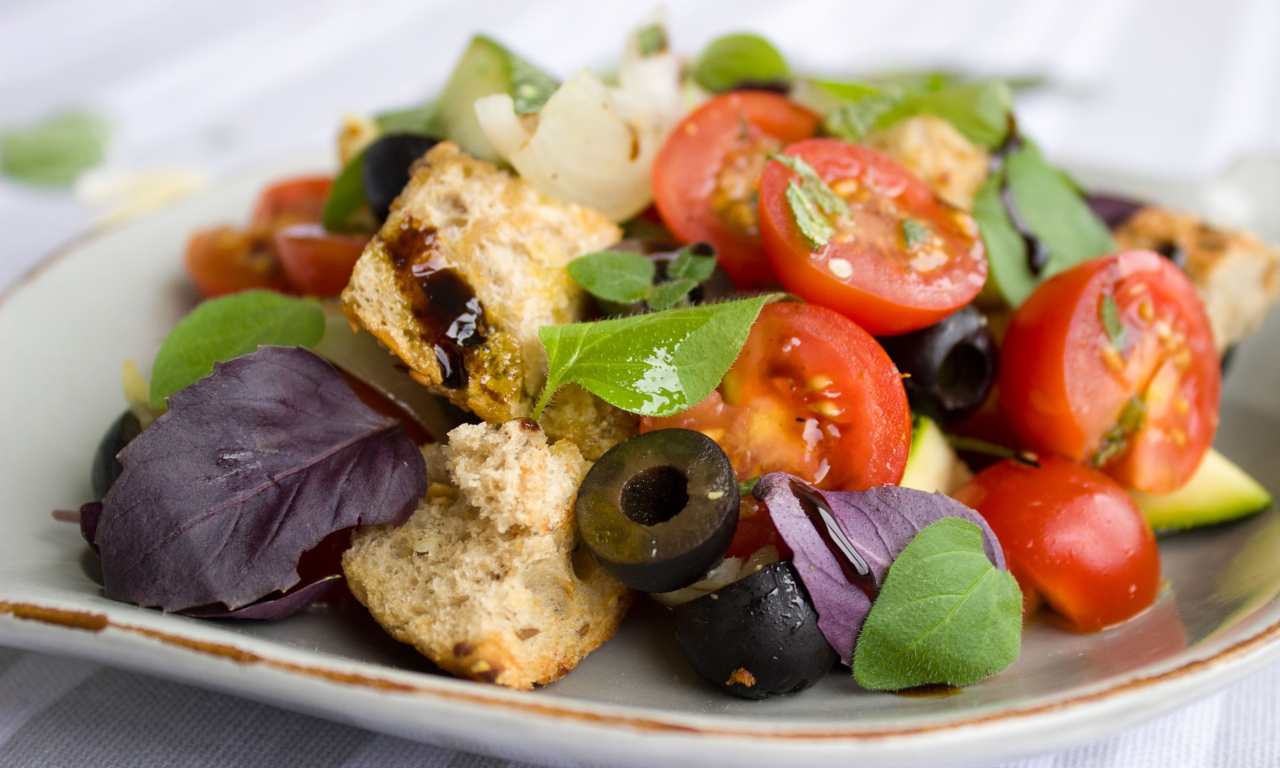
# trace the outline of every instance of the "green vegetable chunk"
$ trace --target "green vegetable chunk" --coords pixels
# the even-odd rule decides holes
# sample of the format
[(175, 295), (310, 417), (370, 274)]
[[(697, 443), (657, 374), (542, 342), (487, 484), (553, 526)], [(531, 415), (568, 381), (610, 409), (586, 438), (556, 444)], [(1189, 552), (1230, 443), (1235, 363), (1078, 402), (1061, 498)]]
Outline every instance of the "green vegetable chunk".
[(0, 132), (0, 173), (16, 181), (37, 185), (60, 186), (71, 184), (80, 174), (102, 161), (110, 132), (104, 119), (82, 112), (66, 112), (45, 119), (28, 127), (10, 129)]
[(745, 84), (761, 84), (790, 81), (790, 69), (784, 57), (769, 41), (759, 35), (748, 33), (735, 33), (718, 37), (707, 45), (699, 55), (694, 65), (692, 76), (696, 83), (706, 90), (717, 93), (730, 90)]
[(654, 262), (640, 254), (626, 251), (601, 251), (584, 255), (573, 260), (568, 266), (569, 274), (577, 283), (594, 296), (607, 301), (628, 304), (646, 299), (649, 295), (655, 272)]
[(704, 399), (719, 383), (739, 353), (759, 312), (766, 304), (781, 297), (778, 293), (729, 302), (708, 304), (603, 321), (542, 327), (538, 334), (548, 356), (548, 377), (533, 414), (537, 418), (558, 389), (574, 382), (620, 409), (647, 416), (669, 416), (684, 410)]
[(1222, 523), (1260, 512), (1271, 506), (1273, 497), (1264, 487), (1242, 469), (1214, 449), (1210, 449), (1189, 481), (1182, 488), (1167, 494), (1151, 494), (1140, 492), (1131, 492), (1142, 514), (1156, 531), (1172, 531)]
[(853, 676), (861, 687), (871, 690), (897, 690), (931, 684), (961, 686), (976, 683), (1005, 669), (1019, 657), (1022, 625), (1022, 597), (1013, 575), (994, 566), (984, 552), (982, 531), (970, 521), (952, 517), (936, 521), (920, 531), (894, 562), (861, 630), (853, 658)]
[(325, 314), (317, 301), (295, 298), (264, 290), (252, 290), (206, 301), (179, 322), (162, 344), (153, 366), (150, 393), (151, 406), (163, 410), (168, 396), (211, 374), (214, 364), (253, 352), (261, 346), (314, 347), (324, 335)]

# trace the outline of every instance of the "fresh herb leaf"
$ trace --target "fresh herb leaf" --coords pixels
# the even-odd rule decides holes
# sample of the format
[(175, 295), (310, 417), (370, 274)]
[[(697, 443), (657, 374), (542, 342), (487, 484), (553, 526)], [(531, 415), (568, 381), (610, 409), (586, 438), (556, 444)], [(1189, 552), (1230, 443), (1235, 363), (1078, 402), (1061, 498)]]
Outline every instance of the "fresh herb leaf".
[(890, 82), (881, 84), (817, 82), (819, 90), (838, 99), (838, 105), (825, 111), (824, 130), (833, 135), (852, 141), (860, 141), (870, 132), (886, 129), (903, 120), (918, 115), (932, 115), (946, 120), (973, 143), (989, 148), (997, 147), (1007, 134), (1009, 113), (1012, 107), (1012, 94), (1005, 83), (994, 80), (941, 86), (938, 80)]
[(708, 244), (696, 243), (682, 247), (668, 267), (668, 277), (675, 279), (692, 280), (696, 285), (710, 279), (714, 272), (716, 264), (716, 257), (713, 249)]
[(752, 494), (754, 490), (761, 480), (761, 476), (756, 476), (739, 482), (739, 496), (744, 498)]
[(795, 181), (791, 181), (785, 191), (785, 196), (797, 226), (801, 233), (815, 250), (824, 247), (835, 233), (834, 227), (830, 221), (821, 211), (815, 200), (805, 192), (803, 187)]
[(400, 524), (413, 512), (427, 486), (422, 454), (397, 420), (376, 413), (359, 399), (338, 370), (308, 350), (270, 346), (217, 366), (212, 374), (173, 395), (169, 410), (118, 454), (124, 470), (107, 495), (91, 535), (101, 555), (104, 591), (112, 598), (172, 612), (221, 604), (228, 612), (297, 586), (299, 558), (334, 532), (362, 525)]
[(1010, 666), (1019, 656), (1022, 624), (1022, 597), (1013, 575), (994, 566), (984, 551), (983, 531), (970, 521), (949, 517), (928, 525), (916, 535), (894, 562), (860, 632), (853, 658), (853, 676), (861, 687), (871, 690), (895, 690), (933, 684), (960, 686), (974, 684)]
[(365, 150), (361, 150), (344, 165), (332, 184), (322, 212), (322, 225), (328, 231), (338, 233), (358, 231), (367, 231), (374, 226), (367, 208), (367, 198), (363, 178)]
[(438, 131), (436, 127), (437, 115), (435, 102), (428, 102), (418, 106), (385, 111), (374, 115), (373, 120), (380, 133), (411, 133), (438, 136)]
[(88, 113), (75, 111), (58, 114), (26, 127), (8, 129), (0, 132), (0, 173), (16, 181), (35, 185), (52, 186), (64, 186), (72, 183), (82, 173), (100, 163), (105, 153), (109, 132), (106, 120)]
[(757, 85), (789, 82), (791, 75), (790, 69), (784, 57), (770, 42), (761, 36), (749, 33), (736, 33), (722, 36), (709, 43), (699, 55), (694, 65), (692, 75), (695, 82), (703, 88), (714, 93), (724, 92), (745, 85)]
[(215, 364), (253, 352), (261, 346), (310, 347), (318, 343), (324, 334), (325, 319), (322, 307), (316, 301), (289, 297), (272, 291), (252, 290), (205, 301), (176, 325), (162, 344), (153, 365), (150, 393), (151, 407), (163, 410), (167, 398), (210, 374)]
[(696, 306), (596, 322), (542, 327), (538, 334), (548, 356), (548, 377), (534, 411), (536, 419), (558, 389), (574, 382), (620, 409), (643, 415), (669, 417), (703, 400), (719, 383), (739, 353), (762, 306), (781, 297), (777, 293), (729, 302)]
[(1141, 428), (1146, 415), (1145, 401), (1135, 395), (1127, 401), (1118, 416), (1115, 424), (1103, 435), (1098, 449), (1091, 460), (1094, 466), (1099, 467), (1105, 466), (1110, 460), (1124, 453), (1128, 448), (1130, 438)]
[(932, 237), (932, 231), (926, 223), (910, 218), (904, 218), (901, 223), (904, 240), (908, 250), (927, 243)]
[(799, 231), (815, 250), (826, 245), (835, 233), (835, 227), (831, 219), (838, 219), (848, 214), (847, 203), (833, 191), (808, 163), (801, 158), (789, 155), (775, 154), (771, 158), (791, 169), (796, 175), (789, 183), (784, 193)]
[(1110, 343), (1115, 350), (1123, 351), (1126, 343), (1127, 329), (1122, 320), (1116, 300), (1111, 293), (1105, 293), (1101, 299), (1099, 305), (1099, 318)]
[(1020, 450), (989, 441), (969, 436), (952, 434), (947, 433), (945, 437), (948, 444), (957, 451), (971, 453), (1003, 459), (1008, 459), (1033, 468), (1039, 468), (1040, 464), (1038, 455), (1032, 451)]
[(647, 303), (652, 310), (659, 311), (669, 309), (677, 305), (698, 285), (697, 281), (681, 278), (657, 284), (652, 288)]
[(568, 266), (569, 275), (587, 291), (598, 298), (623, 304), (629, 304), (646, 299), (649, 295), (655, 272), (654, 262), (640, 254), (626, 251), (601, 251), (584, 255), (573, 260)]
[(979, 515), (961, 503), (941, 494), (888, 485), (875, 487), (864, 491), (829, 491), (813, 487), (785, 473), (771, 473), (763, 476), (753, 491), (755, 498), (763, 502), (778, 533), (793, 552), (792, 563), (808, 590), (819, 617), (819, 628), (844, 663), (849, 665), (859, 633), (873, 605), (867, 592), (850, 584), (851, 577), (874, 589), (882, 589), (890, 567), (921, 529), (942, 518), (962, 518), (982, 530), (983, 550), (999, 568), (1006, 564), (996, 535)]
[[(973, 215), (979, 226), (989, 264), (988, 295), (1017, 309), (1041, 281), (1081, 262), (1114, 250), (1114, 243), (1106, 226), (1093, 212), (1073, 184), (1057, 169), (1047, 163), (1037, 148), (1026, 142), (1022, 146), (1009, 153), (1003, 168), (989, 175), (974, 198)], [(1025, 243), (1009, 213), (1006, 198), (1014, 205), (1025, 226), (1048, 252), (1048, 262), (1039, 274), (1032, 271)]]
[(666, 52), (669, 45), (667, 33), (665, 27), (660, 23), (656, 22), (645, 26), (636, 31), (635, 38), (637, 49), (642, 57), (647, 57)]

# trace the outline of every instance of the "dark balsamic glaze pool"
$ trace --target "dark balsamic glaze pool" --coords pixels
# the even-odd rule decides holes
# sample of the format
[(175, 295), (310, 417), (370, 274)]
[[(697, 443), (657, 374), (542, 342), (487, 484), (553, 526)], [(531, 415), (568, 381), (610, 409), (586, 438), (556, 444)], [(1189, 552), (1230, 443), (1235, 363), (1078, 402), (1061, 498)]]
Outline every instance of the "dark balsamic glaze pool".
[(468, 379), (464, 353), (465, 349), (483, 344), (485, 337), (485, 319), (483, 307), (465, 278), (456, 269), (442, 265), (437, 254), (437, 234), (434, 228), (420, 228), (407, 221), (397, 236), (385, 241), (403, 295), (410, 298), (412, 313), (419, 324), (422, 339), (433, 347), (444, 385), (456, 389), (466, 387)]

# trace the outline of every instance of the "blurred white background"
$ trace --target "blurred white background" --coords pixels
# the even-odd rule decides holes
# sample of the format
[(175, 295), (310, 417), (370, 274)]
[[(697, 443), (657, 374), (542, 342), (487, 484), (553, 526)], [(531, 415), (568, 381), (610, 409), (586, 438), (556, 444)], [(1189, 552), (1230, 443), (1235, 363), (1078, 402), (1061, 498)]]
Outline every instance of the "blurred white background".
[[(107, 170), (192, 169), (210, 180), (276, 157), (304, 153), (323, 164), (340, 115), (414, 103), (434, 92), (471, 32), (484, 29), (559, 75), (613, 60), (627, 25), (646, 19), (655, 8), (642, 0), (510, 1), (388, 0), (356, 3), (339, 0), (188, 0), (177, 3), (160, 0), (5, 0), (0, 5), (0, 127), (26, 123), (59, 109), (80, 106), (105, 116), (113, 127)], [(774, 39), (797, 67), (834, 75), (908, 66), (945, 66), (980, 73), (1046, 76), (1050, 86), (1021, 100), (1023, 126), (1061, 163), (1184, 180), (1210, 177), (1245, 153), (1280, 146), (1280, 3), (1275, 0), (1014, 0), (698, 1), (666, 3), (674, 45), (692, 54), (713, 35), (736, 29), (759, 30)], [(68, 194), (0, 184), (0, 283), (42, 252), (88, 224), (91, 214)]]

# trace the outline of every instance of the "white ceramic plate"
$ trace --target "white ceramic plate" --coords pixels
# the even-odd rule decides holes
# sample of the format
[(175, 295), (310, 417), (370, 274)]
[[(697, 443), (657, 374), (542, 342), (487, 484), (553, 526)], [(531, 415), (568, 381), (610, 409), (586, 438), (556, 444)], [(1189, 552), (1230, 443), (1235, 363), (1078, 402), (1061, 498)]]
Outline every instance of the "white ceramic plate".
[[(1103, 736), (1208, 693), (1280, 654), (1280, 517), (1274, 511), (1238, 524), (1180, 536), (1161, 543), (1167, 592), (1150, 612), (1116, 629), (1094, 636), (1071, 635), (1038, 622), (1029, 626), (1019, 663), (990, 681), (947, 697), (925, 698), (867, 694), (837, 674), (800, 696), (757, 703), (734, 700), (704, 686), (687, 670), (655, 611), (638, 610), (615, 639), (557, 685), (528, 695), (438, 676), (416, 655), (386, 638), (366, 617), (318, 611), (275, 624), (201, 622), (108, 601), (85, 572), (85, 548), (76, 528), (50, 519), (53, 508), (72, 508), (89, 497), (87, 474), (91, 453), (105, 427), (122, 408), (118, 374), (123, 358), (149, 361), (162, 338), (192, 298), (181, 277), (180, 253), (187, 234), (195, 226), (242, 219), (257, 188), (279, 168), (227, 185), (130, 226), (85, 237), (55, 254), (0, 299), (0, 349), (5, 353), (0, 402), (0, 642), (105, 661), (412, 738), (472, 750), (544, 762), (759, 766), (964, 764), (1050, 749)], [(1219, 447), (1273, 487), (1280, 474), (1280, 357), (1263, 332), (1243, 349), (1227, 387)]]

